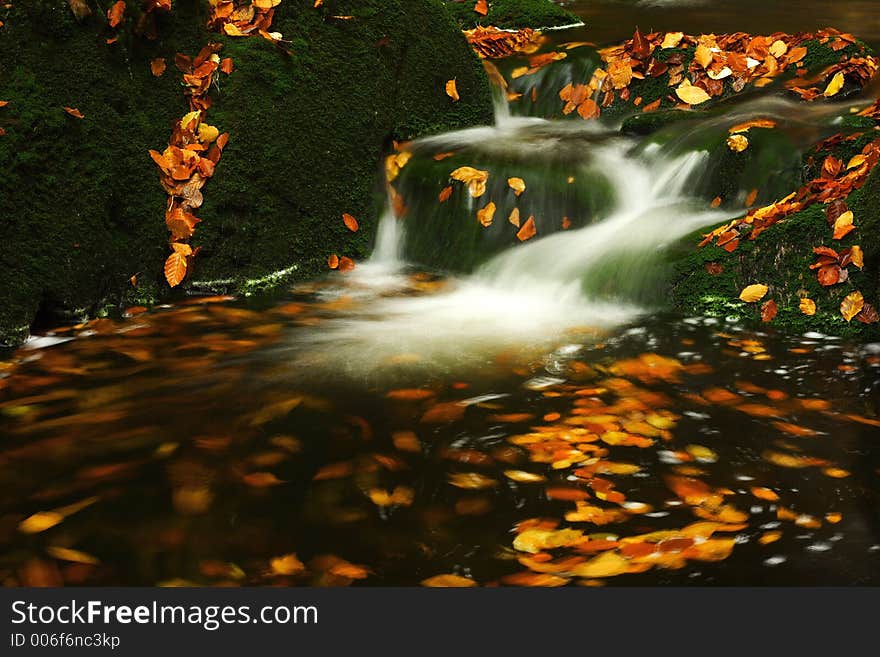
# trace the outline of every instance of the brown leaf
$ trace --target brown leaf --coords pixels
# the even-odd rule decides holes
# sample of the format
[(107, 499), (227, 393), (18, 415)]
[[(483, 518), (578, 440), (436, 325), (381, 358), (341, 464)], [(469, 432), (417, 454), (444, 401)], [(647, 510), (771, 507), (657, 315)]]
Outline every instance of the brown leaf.
[(453, 191), (452, 186), (447, 186), (439, 193), (438, 198), (439, 202), (442, 203), (446, 202), (450, 197)]
[(354, 261), (348, 257), (344, 256), (340, 258), (339, 257), (338, 270), (343, 273), (346, 273), (353, 270), (356, 266)]
[(89, 16), (92, 12), (87, 3), (86, 0), (68, 0), (69, 6), (77, 20), (81, 20), (84, 18)]
[(328, 257), (327, 262), (328, 266), (331, 270), (335, 270), (339, 267), (340, 261), (339, 257), (335, 254), (332, 254)]
[(487, 0), (477, 0), (477, 1), (474, 7), (474, 11), (482, 16), (486, 16), (488, 13), (488, 5)]
[(775, 301), (771, 299), (766, 302), (762, 305), (761, 314), (761, 318), (764, 323), (769, 322), (773, 320), (777, 314), (778, 310), (778, 307)]
[(357, 232), (359, 228), (359, 225), (355, 217), (347, 213), (343, 213), (342, 217), (345, 225), (349, 230), (353, 232)]
[(705, 270), (711, 275), (718, 275), (724, 271), (723, 267), (720, 263), (714, 262), (710, 262), (705, 264)]
[(877, 323), (879, 319), (877, 310), (871, 303), (864, 303), (863, 309), (856, 316), (857, 320), (865, 324), (870, 324)]
[(229, 75), (233, 72), (234, 68), (234, 63), (232, 58), (224, 58), (220, 64), (220, 70), (227, 75)]
[(63, 108), (66, 113), (78, 119), (83, 119), (84, 116), (78, 109), (64, 106)]
[(153, 76), (157, 77), (161, 77), (165, 71), (167, 66), (165, 58), (157, 58), (152, 60), (151, 61), (151, 71)]

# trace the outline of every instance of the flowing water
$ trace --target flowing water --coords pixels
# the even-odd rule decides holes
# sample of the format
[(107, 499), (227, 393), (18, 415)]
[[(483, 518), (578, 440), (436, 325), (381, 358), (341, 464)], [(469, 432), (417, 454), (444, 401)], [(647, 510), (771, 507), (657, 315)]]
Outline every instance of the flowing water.
[[(501, 103), (497, 125), (423, 139), (407, 147), (414, 153), (399, 183), (410, 209), (403, 221), (387, 211), (380, 222), (373, 258), (347, 274), (334, 273), (271, 299), (204, 298), (44, 332), (0, 363), (0, 577), (5, 584), (219, 584), (414, 585), (437, 575), (457, 575), (481, 584), (550, 585), (880, 584), (880, 421), (877, 417), (880, 345), (851, 343), (826, 335), (785, 336), (728, 321), (673, 316), (662, 311), (664, 248), (696, 230), (741, 213), (741, 207), (710, 210), (703, 193), (712, 165), (699, 137), (756, 114), (778, 116), (793, 153), (821, 133), (824, 118), (770, 97), (738, 104), (662, 140), (626, 138), (609, 126), (514, 115)], [(491, 227), (474, 226), (473, 213), (485, 204), (459, 188), (445, 205), (436, 200), (452, 169), (469, 164), (493, 169), (488, 195), (500, 205)], [(519, 245), (507, 218), (513, 206), (536, 215), (538, 237)], [(524, 170), (528, 188), (520, 200), (501, 180)]]

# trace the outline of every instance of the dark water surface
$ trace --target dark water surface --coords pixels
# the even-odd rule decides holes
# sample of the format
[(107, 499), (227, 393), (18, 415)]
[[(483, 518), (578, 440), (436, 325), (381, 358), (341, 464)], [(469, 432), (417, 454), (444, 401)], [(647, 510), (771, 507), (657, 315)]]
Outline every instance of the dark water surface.
[(878, 350), (820, 336), (785, 338), (702, 321), (659, 318), (603, 333), (574, 330), (547, 344), (489, 352), (443, 351), (429, 364), (416, 353), (335, 353), (326, 347), (351, 330), (368, 330), (378, 297), (424, 299), (441, 291), (445, 282), (420, 273), (400, 274), (396, 290), (365, 293), (357, 273), (301, 288), (267, 308), (210, 298), (113, 321), (106, 318), (54, 334), (68, 342), (21, 350), (4, 362), (0, 394), (0, 575), (5, 584), (414, 584), (438, 574), (456, 574), (483, 584), (880, 584), (880, 428), (869, 387), (877, 384)]
[(875, 0), (851, 0), (836, 2), (828, 0), (804, 0), (797, 2), (777, 2), (762, 0), (572, 0), (558, 3), (579, 15), (586, 24), (590, 38), (599, 43), (610, 43), (631, 37), (635, 25), (646, 31), (682, 31), (688, 34), (746, 32), (754, 34), (765, 34), (771, 32), (813, 32), (824, 27), (833, 27), (853, 34), (874, 46), (880, 44), (880, 12)]

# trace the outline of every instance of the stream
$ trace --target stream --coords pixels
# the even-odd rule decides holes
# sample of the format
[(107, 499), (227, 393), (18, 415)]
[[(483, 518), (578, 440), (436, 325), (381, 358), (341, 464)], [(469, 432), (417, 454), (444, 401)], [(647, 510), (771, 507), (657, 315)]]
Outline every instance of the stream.
[[(880, 379), (880, 347), (815, 333), (787, 335), (726, 319), (682, 317), (663, 310), (664, 249), (696, 231), (742, 214), (742, 207), (710, 208), (704, 193), (711, 166), (699, 136), (755, 116), (774, 116), (794, 158), (829, 127), (830, 116), (768, 96), (748, 99), (659, 139), (622, 136), (615, 126), (540, 116), (499, 99), (496, 125), (431, 137), (410, 144), (398, 186), (409, 205), (405, 219), (383, 214), (372, 258), (347, 273), (334, 272), (269, 298), (193, 297), (185, 302), (43, 331), (14, 353), (0, 354), (0, 577), (5, 585), (416, 585), (441, 575), (485, 585), (880, 585), (880, 425), (876, 403)], [(618, 3), (574, 3), (589, 25), (552, 39), (611, 41)], [(436, 198), (454, 168), (468, 165), (492, 170), (489, 197), (474, 200), (459, 183), (446, 204)], [(538, 237), (518, 244), (508, 218), (513, 208), (536, 219)], [(499, 204), (491, 226), (462, 228), (457, 216), (474, 214), (490, 196)], [(537, 82), (547, 86), (582, 66), (573, 55), (567, 69), (547, 69)], [(504, 181), (519, 173), (528, 185), (521, 198)], [(640, 3), (649, 20), (669, 3)], [(596, 4), (607, 19), (589, 31)], [(550, 221), (570, 224), (545, 236)]]

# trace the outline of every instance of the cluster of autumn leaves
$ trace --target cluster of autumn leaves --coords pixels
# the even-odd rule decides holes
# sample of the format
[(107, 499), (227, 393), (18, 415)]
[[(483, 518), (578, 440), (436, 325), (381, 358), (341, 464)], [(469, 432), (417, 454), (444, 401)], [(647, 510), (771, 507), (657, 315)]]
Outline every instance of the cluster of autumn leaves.
[[(150, 154), (160, 171), (160, 180), (168, 196), (165, 218), (170, 237), (171, 253), (166, 260), (164, 270), (166, 280), (171, 287), (179, 285), (191, 270), (192, 261), (198, 251), (188, 244), (200, 220), (193, 212), (203, 204), (202, 188), (213, 175), (230, 135), (205, 122), (207, 113), (211, 106), (210, 89), (218, 80), (220, 73), (231, 74), (235, 66), (231, 58), (220, 59), (218, 53), (223, 44), (208, 43), (194, 59), (178, 52), (174, 61), (181, 74), (184, 91), (191, 110), (175, 126), (166, 149), (161, 153), (151, 149)], [(269, 31), (276, 7), (282, 0), (211, 0), (211, 13), (208, 23), (213, 30), (235, 37), (258, 35), (271, 41), (281, 41), (281, 34)], [(152, 74), (158, 77), (167, 69), (163, 58), (151, 61)], [(147, 0), (154, 5), (170, 4), (169, 0)]]
[[(815, 203), (824, 203), (830, 239), (840, 241), (856, 229), (855, 217), (845, 200), (851, 192), (862, 187), (880, 159), (880, 138), (869, 143), (846, 163), (831, 155), (826, 156), (822, 164), (820, 175), (779, 201), (767, 206), (752, 210), (744, 217), (720, 226), (703, 237), (700, 247), (713, 243), (729, 252), (735, 251), (742, 239), (755, 240), (769, 227)], [(847, 267), (851, 265), (861, 270), (864, 265), (864, 254), (859, 244), (838, 251), (826, 246), (813, 247), (813, 252), (818, 258), (810, 267), (816, 274), (818, 281), (823, 288), (845, 283), (849, 277)], [(845, 297), (840, 307), (840, 313), (848, 323), (854, 318), (869, 325), (878, 321), (878, 313), (873, 305), (865, 301), (861, 292), (856, 290)], [(748, 303), (762, 300), (768, 288), (760, 283), (746, 287), (740, 298)], [(771, 300), (764, 303), (761, 314), (763, 321), (768, 322), (776, 316), (777, 306), (775, 301)], [(832, 147), (845, 140), (858, 138), (859, 134), (846, 137), (838, 135), (820, 144), (819, 151)], [(816, 303), (805, 296), (800, 302), (800, 311), (806, 315), (816, 314)], [(720, 273), (717, 264), (711, 263), (706, 267), (710, 274)]]

